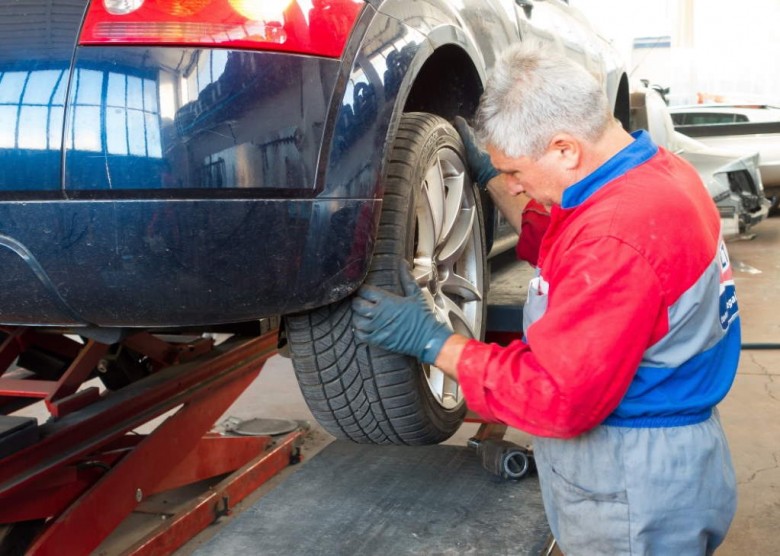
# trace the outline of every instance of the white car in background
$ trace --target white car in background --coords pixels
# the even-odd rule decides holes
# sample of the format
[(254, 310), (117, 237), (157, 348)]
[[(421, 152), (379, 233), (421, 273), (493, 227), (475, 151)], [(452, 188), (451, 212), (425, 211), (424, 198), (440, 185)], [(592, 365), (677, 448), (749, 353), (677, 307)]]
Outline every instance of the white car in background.
[(760, 104), (751, 105), (739, 104), (717, 104), (682, 105), (669, 107), (669, 112), (675, 127), (683, 125), (714, 125), (738, 123), (757, 123), (780, 122), (780, 107)]
[(631, 93), (631, 120), (633, 129), (646, 129), (657, 144), (687, 160), (697, 169), (720, 213), (724, 238), (731, 238), (745, 233), (768, 216), (770, 204), (764, 193), (762, 178), (759, 168), (759, 156), (757, 152), (741, 153), (730, 150), (717, 149), (683, 135), (675, 130), (668, 108), (658, 93), (650, 89), (642, 89)]
[(717, 104), (694, 105), (669, 107), (669, 111), (676, 130), (711, 147), (738, 152), (760, 152), (760, 172), (767, 195), (775, 197), (773, 208), (780, 200), (780, 107), (768, 105)]

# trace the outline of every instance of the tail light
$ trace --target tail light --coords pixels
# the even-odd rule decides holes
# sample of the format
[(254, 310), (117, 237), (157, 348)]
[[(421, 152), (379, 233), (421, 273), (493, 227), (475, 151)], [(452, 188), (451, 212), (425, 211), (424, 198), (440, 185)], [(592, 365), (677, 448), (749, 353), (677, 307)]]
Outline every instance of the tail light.
[(199, 46), (272, 50), (318, 55), (328, 57), (339, 57), (355, 22), (365, 3), (363, 0), (91, 0), (79, 40), (80, 45), (160, 45)]

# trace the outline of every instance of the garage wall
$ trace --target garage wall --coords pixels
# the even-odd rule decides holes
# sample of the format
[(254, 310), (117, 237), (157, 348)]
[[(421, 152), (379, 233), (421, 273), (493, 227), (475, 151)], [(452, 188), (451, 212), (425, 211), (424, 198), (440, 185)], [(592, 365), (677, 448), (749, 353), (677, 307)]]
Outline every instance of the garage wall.
[[(727, 0), (571, 0), (571, 4), (579, 8), (604, 35), (612, 39), (631, 68), (633, 79), (645, 78), (671, 88), (670, 103), (677, 104), (696, 102), (698, 93), (703, 93), (709, 101), (719, 97), (726, 101), (780, 103), (780, 76), (775, 58), (780, 49), (776, 28), (780, 18), (780, 3), (776, 0), (745, 0), (738, 2)], [(658, 48), (647, 48), (648, 41), (658, 37)], [(634, 48), (636, 38), (642, 39), (639, 48)], [(669, 44), (662, 37), (671, 38)]]

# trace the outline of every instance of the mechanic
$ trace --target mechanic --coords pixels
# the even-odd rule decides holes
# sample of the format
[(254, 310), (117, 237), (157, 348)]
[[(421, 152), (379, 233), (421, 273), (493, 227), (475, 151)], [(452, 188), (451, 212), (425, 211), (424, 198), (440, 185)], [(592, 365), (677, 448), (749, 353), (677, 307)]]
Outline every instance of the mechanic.
[(561, 55), (539, 47), (519, 45), (503, 54), (489, 80), (478, 111), (478, 133), (490, 157), (470, 162), (477, 176), (490, 162), (501, 174), (490, 187), (501, 187), (508, 198), (523, 193), (551, 208), (549, 228), (542, 239), (537, 269), (524, 308), (524, 338), (502, 347), (459, 336), (437, 321), (405, 265), (401, 269), (402, 297), (366, 285), (353, 302), (354, 326), (361, 341), (413, 356), (458, 379), (469, 407), (487, 420), (502, 422), (532, 434), (545, 510), (554, 536), (566, 556), (630, 554), (675, 555), (710, 554), (723, 540), (736, 510), (736, 485), (729, 449), (715, 408), (733, 383), (740, 351), (740, 324), (729, 259), (720, 234), (720, 216), (695, 170), (675, 155), (655, 145), (644, 130), (629, 136), (610, 114), (607, 99), (596, 77)]

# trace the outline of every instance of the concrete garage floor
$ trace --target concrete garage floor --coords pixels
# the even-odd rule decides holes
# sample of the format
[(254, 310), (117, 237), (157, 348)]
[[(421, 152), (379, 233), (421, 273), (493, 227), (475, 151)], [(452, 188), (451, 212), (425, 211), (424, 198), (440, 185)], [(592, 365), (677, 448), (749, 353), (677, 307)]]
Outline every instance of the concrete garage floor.
[[(777, 526), (780, 521), (780, 350), (743, 350), (738, 373), (733, 388), (720, 407), (722, 421), (728, 437), (737, 474), (739, 499), (737, 515), (720, 553), (725, 556), (751, 554), (777, 554), (780, 550), (777, 543)], [(755, 240), (729, 242), (729, 250), (733, 266), (743, 328), (743, 345), (753, 343), (780, 343), (780, 218), (774, 217), (755, 227)]]
[[(727, 538), (718, 554), (725, 556), (741, 556), (745, 554), (777, 554), (777, 525), (780, 521), (780, 362), (780, 350), (743, 351), (739, 371), (732, 390), (720, 407), (721, 416), (731, 445), (739, 486), (739, 503), (737, 515)], [(756, 227), (754, 239), (729, 242), (743, 326), (743, 343), (767, 343), (780, 342), (780, 218), (773, 218)], [(276, 356), (268, 364), (260, 377), (227, 414), (243, 418), (263, 416), (308, 420), (312, 423), (312, 431), (305, 445), (305, 455), (309, 458), (333, 440), (314, 423), (298, 391), (289, 361)], [(502, 283), (500, 302), (507, 301), (507, 284), (523, 296), (528, 272), (525, 263), (514, 263), (499, 272), (495, 280)], [(224, 522), (210, 528), (179, 551), (179, 555), (189, 554), (224, 526)], [(463, 445), (476, 429), (476, 425), (466, 424), (448, 444)], [(517, 443), (527, 443), (527, 436), (517, 431), (510, 431), (509, 438)], [(244, 503), (244, 508), (274, 485), (261, 490)], [(515, 275), (523, 276), (519, 284), (511, 285)], [(284, 473), (294, 473), (294, 468)]]

